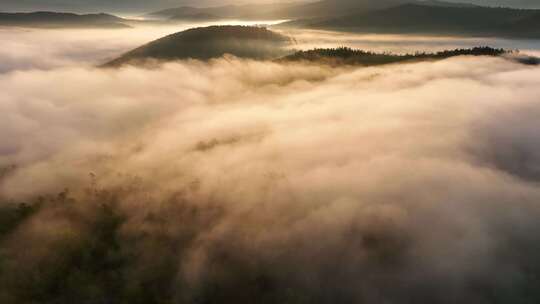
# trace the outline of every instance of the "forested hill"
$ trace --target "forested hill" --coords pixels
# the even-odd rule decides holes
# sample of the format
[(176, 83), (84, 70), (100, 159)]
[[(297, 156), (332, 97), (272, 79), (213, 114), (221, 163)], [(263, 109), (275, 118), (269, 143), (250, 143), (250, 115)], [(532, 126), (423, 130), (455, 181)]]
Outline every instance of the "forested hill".
[(304, 51), (299, 51), (293, 54), (278, 60), (280, 62), (309, 62), (318, 64), (341, 65), (354, 65), (371, 66), (412, 61), (436, 60), (445, 59), (458, 56), (490, 56), (494, 57), (501, 56), (512, 53), (503, 49), (499, 49), (488, 47), (478, 47), (467, 49), (462, 49), (448, 50), (432, 53), (397, 54), (385, 53), (379, 53), (369, 52), (361, 50), (357, 50), (345, 47), (340, 48), (322, 49), (315, 49)]
[(228, 54), (243, 58), (263, 59), (276, 58), (284, 55), (288, 52), (283, 49), (292, 42), (290, 38), (262, 27), (234, 26), (212, 26), (208, 27), (195, 28), (167, 36), (149, 43), (129, 52), (105, 65), (111, 67), (149, 59), (168, 60), (189, 59), (187, 58), (205, 60), (222, 56)]

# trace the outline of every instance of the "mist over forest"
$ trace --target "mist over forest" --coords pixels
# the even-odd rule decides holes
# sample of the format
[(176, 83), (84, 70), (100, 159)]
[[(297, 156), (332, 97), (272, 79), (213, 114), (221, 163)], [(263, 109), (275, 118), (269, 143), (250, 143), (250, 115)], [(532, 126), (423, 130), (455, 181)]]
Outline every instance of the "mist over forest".
[[(361, 303), (505, 303), (534, 304), (540, 302), (540, 120), (540, 43), (535, 36), (536, 10), (503, 10), (444, 2), (423, 3), (443, 16), (477, 14), (489, 20), (531, 29), (527, 35), (495, 31), (483, 36), (471, 23), (458, 35), (444, 19), (430, 34), (420, 31), (397, 33), (388, 27), (331, 28), (315, 26), (333, 20), (361, 22), (350, 15), (333, 15), (358, 2), (337, 0), (306, 3), (278, 3), (276, 11), (258, 10), (261, 4), (229, 8), (202, 1), (179, 9), (178, 1), (117, 3), (71, 2), (73, 9), (59, 14), (61, 2), (40, 2), (46, 13), (27, 0), (28, 10), (14, 2), (0, 3), (0, 9), (32, 12), (0, 14), (0, 254), (0, 304), (60, 304)], [(414, 7), (399, 0), (387, 8), (380, 8), (382, 2), (363, 1), (362, 16)], [(309, 7), (314, 15), (330, 4), (327, 17), (289, 19), (281, 13)], [(139, 13), (136, 18), (117, 13), (123, 5)], [(83, 7), (98, 7), (101, 15)]]

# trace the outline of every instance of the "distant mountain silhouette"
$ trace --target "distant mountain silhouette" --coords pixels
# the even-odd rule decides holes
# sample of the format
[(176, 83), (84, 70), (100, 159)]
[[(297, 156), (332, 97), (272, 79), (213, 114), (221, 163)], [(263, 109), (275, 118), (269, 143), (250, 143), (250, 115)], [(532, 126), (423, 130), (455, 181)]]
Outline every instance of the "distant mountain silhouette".
[(285, 19), (308, 18), (327, 18), (347, 15), (353, 12), (358, 13), (389, 8), (402, 5), (409, 3), (421, 3), (425, 5), (444, 6), (470, 6), (467, 4), (446, 2), (435, 0), (324, 0), (320, 1), (305, 3), (287, 3), (265, 4), (231, 5), (203, 8), (186, 6), (175, 8), (166, 9), (148, 14), (146, 17), (151, 18), (169, 19), (180, 20), (184, 15), (187, 19), (194, 15), (207, 15), (213, 18), (230, 19)]
[[(534, 9), (540, 9), (540, 1), (536, 0), (466, 0), (473, 4), (485, 6), (500, 7), (507, 7), (525, 9), (523, 8)], [(451, 1), (463, 1), (461, 0), (448, 0)]]
[(223, 5), (227, 2), (231, 2), (236, 0), (0, 0), (0, 10), (8, 12), (37, 11), (44, 10), (74, 12), (84, 13), (89, 12), (119, 12), (133, 14), (175, 6), (185, 6), (187, 5), (201, 7), (206, 7), (219, 5)]
[(108, 14), (86, 14), (82, 15), (70, 13), (48, 12), (35, 12), (31, 13), (0, 13), (0, 26), (38, 27), (60, 27), (95, 28), (118, 28), (129, 27), (122, 23), (124, 19)]
[(411, 2), (415, 2), (415, 0), (325, 0), (316, 2), (298, 5), (288, 10), (289, 16), (293, 17), (294, 16), (325, 17), (340, 16), (349, 14), (352, 12), (363, 12), (381, 9), (388, 8)]
[(441, 34), (474, 36), (496, 36), (522, 38), (540, 38), (540, 11), (536, 10), (511, 9), (505, 8), (469, 7), (453, 7), (426, 5), (407, 4), (401, 6), (364, 13), (357, 13), (337, 18), (331, 18), (323, 21), (315, 20), (311, 22), (304, 20), (303, 25), (316, 28), (333, 29), (360, 32), (383, 33), (402, 33)]
[(470, 0), (463, 0), (463, 2), (459, 2), (460, 0), (456, 2), (436, 0), (424, 0), (420, 1), (416, 1), (416, 2), (412, 1), (406, 4), (415, 4), (431, 6), (448, 7), (478, 7), (478, 5), (471, 3), (470, 4)]
[(128, 63), (133, 63), (149, 59), (166, 60), (188, 59), (188, 58), (205, 60), (220, 57), (226, 54), (231, 54), (238, 57), (259, 59), (276, 58), (281, 56), (288, 52), (284, 48), (291, 43), (291, 39), (287, 37), (264, 28), (257, 27), (237, 26), (210, 26), (212, 27), (196, 28), (173, 34), (149, 43), (125, 54), (119, 58), (112, 61), (103, 66), (108, 67), (119, 66)]
[(176, 21), (174, 20), (183, 21), (209, 21), (220, 20), (224, 18), (218, 16), (207, 13), (201, 12), (192, 12), (194, 13), (183, 12), (183, 13), (176, 15), (170, 17), (169, 20)]
[(284, 3), (278, 3), (276, 4), (257, 4), (235, 5), (229, 5), (213, 7), (196, 7), (184, 6), (176, 8), (171, 8), (150, 13), (143, 16), (152, 19), (181, 20), (184, 18), (188, 19), (195, 15), (204, 15), (211, 16), (212, 19), (283, 19), (289, 16), (288, 10), (296, 6), (296, 4)]
[(437, 0), (322, 0), (305, 3), (286, 3), (264, 4), (230, 5), (211, 7), (195, 7), (185, 6), (167, 9), (147, 14), (143, 16), (150, 19), (156, 19), (174, 21), (206, 20), (211, 21), (217, 20), (236, 19), (266, 20), (277, 19), (291, 19), (295, 20), (286, 26), (299, 26), (316, 21), (325, 21), (333, 19), (346, 18), (386, 9), (390, 9), (410, 4), (446, 8), (474, 8), (478, 6), (463, 2), (452, 2)]
[(193, 7), (187, 6), (181, 6), (183, 7), (165, 9), (147, 14), (142, 16), (152, 19), (167, 19), (174, 18), (178, 19), (184, 16), (190, 16), (202, 14), (205, 14), (213, 16), (210, 9)]

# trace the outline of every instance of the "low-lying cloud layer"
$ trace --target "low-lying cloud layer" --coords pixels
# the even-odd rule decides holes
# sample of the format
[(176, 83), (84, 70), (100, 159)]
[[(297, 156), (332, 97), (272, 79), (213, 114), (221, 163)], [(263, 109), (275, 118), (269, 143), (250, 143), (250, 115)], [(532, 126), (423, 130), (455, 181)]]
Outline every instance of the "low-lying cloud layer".
[(0, 73), (5, 73), (20, 70), (42, 69), (47, 70), (61, 67), (74, 66), (95, 66), (103, 64), (118, 57), (124, 53), (156, 39), (195, 27), (201, 27), (219, 24), (224, 25), (239, 25), (272, 24), (278, 21), (217, 21), (213, 22), (182, 23), (157, 26), (150, 26), (136, 23), (133, 28), (117, 29), (33, 29), (10, 27), (0, 27), (0, 40), (2, 44), (0, 51)]
[(209, 62), (178, 62), (151, 69), (127, 68), (112, 70), (70, 67), (45, 71), (31, 70), (0, 74), (0, 135), (1, 199), (4, 207), (14, 202), (41, 202), (19, 224), (0, 236), (0, 299), (7, 303), (191, 303), (509, 303), (536, 303), (538, 299), (540, 239), (540, 147), (538, 143), (540, 70), (501, 59), (463, 57), (443, 61), (356, 69), (335, 69), (313, 65), (284, 65), (226, 58)]
[[(111, 30), (107, 29), (50, 29), (46, 30), (0, 27), (0, 40), (3, 46), (0, 50), (0, 73), (5, 73), (21, 70), (41, 69), (46, 70), (63, 67), (82, 66), (96, 66), (106, 63), (135, 48), (162, 37), (194, 27), (201, 27), (213, 25), (251, 25), (264, 24), (273, 25), (280, 21), (225, 21), (173, 24), (158, 26), (145, 26), (137, 23), (133, 28)], [(510, 40), (490, 38), (428, 37), (424, 36), (380, 35), (352, 34), (328, 31), (310, 30), (294, 30), (272, 29), (292, 38), (296, 42), (291, 48), (305, 50), (316, 48), (332, 48), (344, 46), (377, 52), (410, 53), (419, 52), (433, 52), (458, 48), (468, 48), (484, 45), (511, 50), (516, 48), (524, 53), (536, 56), (540, 55), (540, 44), (533, 40)]]
[(438, 37), (417, 35), (381, 34), (370, 34), (352, 33), (318, 30), (294, 29), (281, 29), (283, 33), (295, 38), (297, 42), (297, 48), (305, 50), (315, 48), (333, 48), (345, 46), (349, 47), (377, 52), (408, 53), (413, 53), (417, 51), (424, 52), (435, 52), (458, 48), (470, 48), (482, 45), (486, 45), (498, 48), (503, 48), (509, 50), (518, 49), (522, 52), (532, 55), (537, 55), (540, 48), (540, 43), (536, 40), (525, 40), (494, 38), (442, 36)]

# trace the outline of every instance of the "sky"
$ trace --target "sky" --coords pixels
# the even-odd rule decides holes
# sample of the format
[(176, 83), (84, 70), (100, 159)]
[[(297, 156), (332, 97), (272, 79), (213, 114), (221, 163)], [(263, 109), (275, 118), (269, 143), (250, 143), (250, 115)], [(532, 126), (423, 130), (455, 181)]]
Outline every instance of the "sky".
[(99, 12), (103, 11), (112, 12), (145, 12), (160, 9), (186, 5), (193, 6), (217, 6), (238, 3), (265, 3), (272, 2), (272, 0), (244, 1), (245, 0), (155, 0), (151, 1), (145, 0), (117, 0), (113, 1), (103, 0), (2, 0), (0, 6), (0, 10), (12, 11), (19, 10), (59, 10), (85, 12)]
[[(81, 12), (106, 12), (119, 13), (146, 12), (159, 9), (182, 6), (182, 5), (197, 6), (216, 6), (237, 3), (243, 4), (250, 3), (289, 2), (295, 2), (293, 1), (261, 0), (252, 1), (242, 0), (155, 0), (151, 1), (143, 0), (118, 0), (114, 1), (102, 0), (2, 0), (0, 6), (0, 11), (23, 11), (46, 10), (55, 10)], [(450, 2), (469, 2), (483, 5), (498, 6), (510, 6), (528, 8), (540, 8), (540, 3), (536, 0), (447, 0)], [(297, 0), (299, 3), (303, 0)]]

